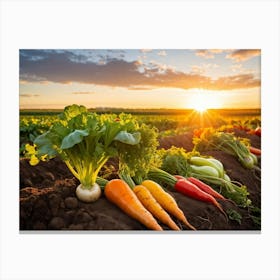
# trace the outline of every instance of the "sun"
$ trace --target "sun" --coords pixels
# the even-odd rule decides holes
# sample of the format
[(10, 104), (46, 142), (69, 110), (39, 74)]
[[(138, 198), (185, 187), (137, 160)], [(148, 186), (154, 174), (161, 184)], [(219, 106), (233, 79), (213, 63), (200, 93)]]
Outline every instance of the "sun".
[(209, 110), (209, 106), (211, 106), (209, 98), (207, 95), (199, 93), (198, 93), (193, 96), (193, 97), (190, 101), (191, 104), (190, 105), (193, 109), (201, 113), (205, 112), (208, 108)]
[(206, 111), (207, 111), (208, 107), (208, 104), (203, 100), (202, 99), (198, 99), (193, 105), (193, 109), (194, 109), (199, 112), (202, 113)]
[(220, 102), (218, 98), (215, 94), (212, 94), (209, 92), (200, 91), (195, 93), (188, 99), (188, 107), (192, 108), (196, 111), (200, 113), (204, 113), (205, 112), (209, 109), (215, 108), (219, 108), (220, 106)]

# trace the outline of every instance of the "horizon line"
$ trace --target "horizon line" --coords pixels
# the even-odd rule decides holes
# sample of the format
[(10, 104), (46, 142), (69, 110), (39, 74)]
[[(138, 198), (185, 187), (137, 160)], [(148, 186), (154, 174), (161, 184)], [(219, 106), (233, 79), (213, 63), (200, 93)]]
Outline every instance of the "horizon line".
[[(84, 106), (88, 109), (99, 109), (104, 110), (108, 109), (121, 110), (119, 109), (126, 110), (195, 110), (195, 108), (170, 108), (166, 107), (158, 108), (149, 107), (145, 108), (139, 107), (101, 107), (103, 106), (97, 107), (90, 107)], [(207, 110), (261, 110), (261, 107), (221, 107), (219, 108), (207, 108)], [(63, 110), (67, 105), (66, 106), (59, 108), (51, 108), (53, 107), (45, 108), (19, 108), (19, 110)]]

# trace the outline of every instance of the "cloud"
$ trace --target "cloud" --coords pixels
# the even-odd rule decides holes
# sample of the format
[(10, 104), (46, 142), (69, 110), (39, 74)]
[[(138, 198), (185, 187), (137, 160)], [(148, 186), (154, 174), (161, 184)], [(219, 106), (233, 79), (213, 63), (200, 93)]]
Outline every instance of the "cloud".
[(157, 53), (159, 56), (167, 56), (167, 55), (166, 51), (162, 50)]
[(127, 89), (129, 90), (152, 90), (157, 88), (158, 87), (144, 86), (132, 86)]
[(222, 49), (209, 49), (208, 52), (216, 54), (222, 53), (226, 50)]
[(209, 86), (209, 89), (216, 90), (222, 89), (224, 90), (228, 90), (239, 89), (244, 88), (242, 89), (249, 88), (260, 87), (261, 83), (259, 79), (255, 78), (253, 74), (238, 74), (240, 75), (235, 75), (231, 76), (221, 77), (216, 80), (212, 81), (212, 86)]
[(213, 59), (214, 57), (213, 53), (212, 53), (208, 50), (198, 50), (194, 53), (198, 56), (203, 57), (207, 59)]
[(248, 60), (254, 57), (262, 55), (261, 54), (261, 50), (259, 49), (239, 49), (241, 50), (236, 50), (226, 56), (226, 58), (234, 60), (235, 62), (239, 62)]
[(191, 73), (204, 74), (206, 70), (206, 69), (198, 65), (192, 65), (191, 68)]
[(37, 97), (41, 95), (38, 94), (20, 94), (20, 97)]
[[(101, 85), (115, 87), (122, 87), (134, 89), (141, 88), (158, 88), (163, 87), (187, 89), (196, 88), (213, 89), (217, 90), (234, 89), (239, 89), (260, 86), (260, 80), (256, 78), (251, 74), (241, 74), (233, 76), (221, 77), (215, 80), (201, 73), (192, 73), (181, 72), (169, 66), (153, 61), (143, 64), (138, 61), (127, 61), (115, 58), (107, 60), (105, 64), (99, 64), (98, 62), (73, 59), (73, 54), (66, 51), (61, 53), (54, 52), (43, 55), (44, 59), (37, 60), (31, 59), (25, 51), (20, 57), (20, 79), (24, 82), (33, 82), (42, 83), (51, 82), (65, 84), (75, 82), (79, 83)], [(215, 64), (205, 64), (204, 68), (215, 67)], [(78, 93), (81, 94), (90, 94), (88, 93)]]
[(143, 53), (147, 53), (152, 52), (152, 49), (141, 49), (140, 52)]
[(135, 60), (135, 65), (138, 66), (144, 65), (143, 64), (143, 60), (142, 62), (141, 58), (137, 58), (139, 59), (136, 61)]
[(230, 67), (233, 73), (234, 72), (242, 72), (243, 69), (242, 66), (243, 68), (242, 64), (234, 64), (231, 66)]
[(199, 49), (201, 50), (196, 50), (195, 54), (198, 56), (203, 57), (207, 59), (213, 59), (215, 58), (215, 54), (227, 53), (233, 51), (229, 49)]
[(209, 49), (205, 50), (201, 49), (202, 50), (198, 50), (194, 53), (198, 56), (203, 57), (207, 59), (211, 59), (215, 58), (215, 54), (219, 54), (225, 52), (227, 52), (227, 50), (223, 49)]
[(72, 92), (72, 94), (81, 95), (85, 95), (96, 94), (96, 92), (88, 91), (80, 91), (76, 92)]
[(208, 70), (215, 69), (219, 67), (220, 66), (214, 63), (203, 63), (200, 65), (192, 65), (191, 68), (191, 73), (196, 73), (203, 74)]

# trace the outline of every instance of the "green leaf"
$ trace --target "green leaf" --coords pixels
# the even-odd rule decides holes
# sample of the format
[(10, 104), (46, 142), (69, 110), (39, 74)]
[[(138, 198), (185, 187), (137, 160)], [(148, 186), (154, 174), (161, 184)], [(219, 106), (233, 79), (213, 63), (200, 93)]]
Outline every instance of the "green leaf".
[(98, 124), (96, 116), (93, 114), (91, 115), (89, 115), (87, 121), (87, 129), (91, 132), (95, 131), (97, 128), (97, 124)]
[(118, 142), (116, 144), (119, 160), (119, 171), (132, 177), (137, 177), (137, 179), (141, 177), (141, 179), (145, 178), (150, 168), (159, 165), (158, 158), (156, 151), (159, 144), (157, 140), (158, 135), (156, 129), (142, 124), (138, 129), (139, 134), (140, 132), (141, 138), (139, 144), (135, 145), (128, 145), (124, 143)]
[[(51, 131), (54, 137), (54, 135), (55, 135), (57, 139), (60, 139), (60, 143), (62, 141), (64, 137), (68, 135), (71, 131), (68, 127), (65, 126), (58, 122), (59, 123), (55, 123), (51, 129)], [(53, 140), (55, 138), (53, 137), (52, 137)]]
[(139, 143), (141, 139), (141, 132), (129, 133), (125, 131), (120, 131), (114, 138), (114, 140), (119, 141), (119, 142), (131, 145), (135, 145)]
[(87, 111), (86, 107), (82, 105), (80, 106), (76, 104), (72, 104), (74, 105), (66, 106), (62, 115), (66, 120), (69, 120), (80, 114), (87, 112)]
[(47, 154), (51, 157), (56, 155), (57, 153), (57, 151), (53, 148), (53, 144), (50, 138), (49, 139), (50, 133), (49, 131), (37, 137), (34, 141), (34, 143), (37, 147), (37, 152), (39, 156), (43, 156), (43, 155)]
[(187, 153), (185, 149), (173, 146), (167, 150), (163, 149), (159, 150), (158, 153), (162, 159), (162, 162), (161, 169), (171, 174), (174, 174), (184, 176), (184, 177), (188, 175), (190, 169), (190, 165), (188, 162), (188, 157), (189, 159), (191, 153)]
[(82, 141), (84, 137), (89, 135), (88, 131), (86, 130), (75, 130), (64, 138), (63, 140), (60, 148), (62, 149), (66, 149), (70, 148), (79, 143), (82, 142)]

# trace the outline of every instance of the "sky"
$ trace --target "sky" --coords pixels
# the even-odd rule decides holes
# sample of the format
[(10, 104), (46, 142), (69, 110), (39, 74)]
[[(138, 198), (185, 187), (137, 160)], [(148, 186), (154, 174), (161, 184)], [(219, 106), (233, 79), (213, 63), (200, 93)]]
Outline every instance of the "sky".
[(19, 52), (19, 93), (20, 109), (59, 109), (71, 104), (82, 104), (89, 108), (104, 107), (133, 108), (200, 108), (261, 108), (261, 51), (256, 49), (121, 49), (22, 49)]

